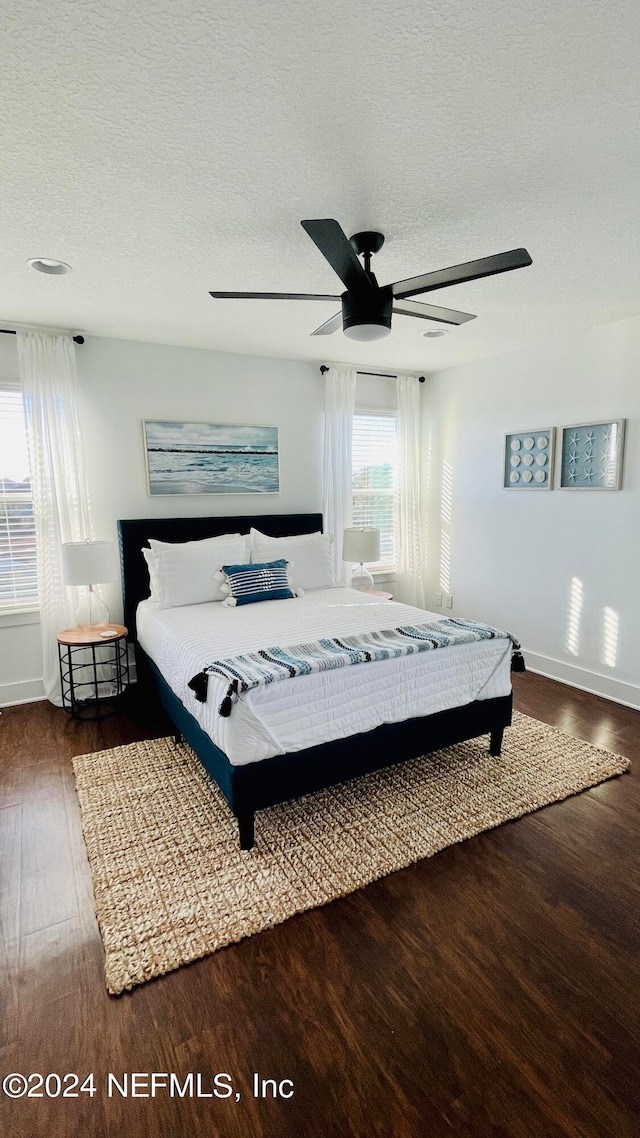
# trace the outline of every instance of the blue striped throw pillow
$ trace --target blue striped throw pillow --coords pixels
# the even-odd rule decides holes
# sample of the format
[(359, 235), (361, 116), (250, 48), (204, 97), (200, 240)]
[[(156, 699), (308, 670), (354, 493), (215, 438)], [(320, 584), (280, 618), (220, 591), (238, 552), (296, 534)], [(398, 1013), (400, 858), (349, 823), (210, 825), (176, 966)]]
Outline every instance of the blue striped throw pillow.
[(223, 603), (230, 606), (247, 604), (270, 600), (295, 598), (296, 594), (291, 588), (287, 571), (287, 562), (284, 558), (272, 562), (257, 564), (227, 565), (221, 567), (230, 594)]

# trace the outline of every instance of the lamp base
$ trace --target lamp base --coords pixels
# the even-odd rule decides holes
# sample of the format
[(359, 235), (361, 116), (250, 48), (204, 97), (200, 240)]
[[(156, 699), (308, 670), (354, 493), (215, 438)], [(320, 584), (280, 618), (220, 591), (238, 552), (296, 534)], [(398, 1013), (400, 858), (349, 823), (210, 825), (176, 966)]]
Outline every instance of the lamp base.
[(373, 588), (375, 583), (372, 575), (362, 562), (352, 571), (351, 587), (363, 591), (369, 590)]
[(108, 626), (110, 619), (110, 615), (108, 607), (104, 601), (94, 590), (93, 586), (89, 586), (88, 591), (82, 595), (76, 607), (76, 618), (78, 627), (87, 632), (100, 631)]

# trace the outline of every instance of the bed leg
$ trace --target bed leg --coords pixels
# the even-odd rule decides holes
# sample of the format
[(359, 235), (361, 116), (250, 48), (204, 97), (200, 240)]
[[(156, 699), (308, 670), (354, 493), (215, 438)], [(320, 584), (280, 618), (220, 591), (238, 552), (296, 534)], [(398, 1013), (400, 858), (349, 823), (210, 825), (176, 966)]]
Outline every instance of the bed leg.
[(490, 734), (490, 741), (489, 752), (491, 756), (500, 756), (503, 738), (504, 727), (500, 727), (492, 730)]
[(240, 848), (243, 850), (250, 850), (254, 845), (254, 811), (247, 811), (237, 815)]
[(184, 741), (182, 733), (178, 730), (174, 730), (173, 737), (174, 744), (179, 745)]

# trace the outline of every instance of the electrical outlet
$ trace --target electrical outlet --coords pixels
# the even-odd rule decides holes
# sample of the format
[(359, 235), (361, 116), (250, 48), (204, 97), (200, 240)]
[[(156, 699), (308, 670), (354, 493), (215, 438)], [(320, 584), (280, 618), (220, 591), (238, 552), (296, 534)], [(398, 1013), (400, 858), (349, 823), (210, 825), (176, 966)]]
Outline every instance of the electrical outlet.
[(443, 601), (443, 594), (441, 593), (436, 593), (435, 596), (435, 603), (436, 607), (442, 607)]
[(453, 606), (453, 599), (452, 595), (447, 595), (446, 598), (446, 607), (450, 610)]

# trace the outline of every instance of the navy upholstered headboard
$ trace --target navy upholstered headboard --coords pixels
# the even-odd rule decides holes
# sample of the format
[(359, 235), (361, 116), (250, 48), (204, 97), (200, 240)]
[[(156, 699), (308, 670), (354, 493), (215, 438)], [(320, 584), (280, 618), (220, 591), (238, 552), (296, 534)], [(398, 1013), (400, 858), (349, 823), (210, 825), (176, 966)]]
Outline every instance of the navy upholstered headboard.
[(136, 519), (127, 519), (118, 521), (125, 624), (128, 628), (130, 637), (136, 638), (135, 615), (138, 603), (149, 595), (149, 580), (147, 568), (141, 550), (144, 545), (148, 547), (150, 538), (167, 542), (183, 542), (202, 539), (228, 533), (247, 533), (253, 527), (270, 536), (279, 537), (322, 531), (322, 513), (305, 513), (300, 514)]

